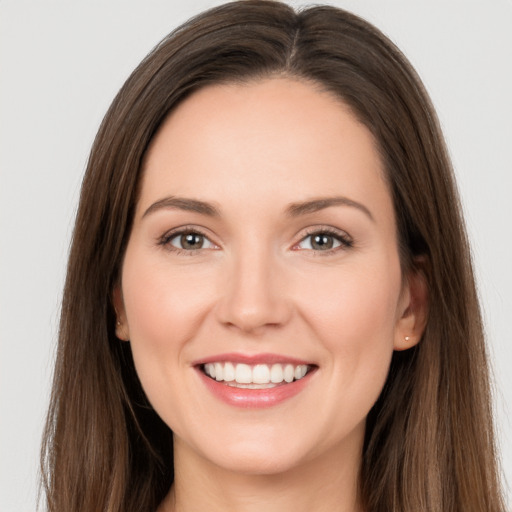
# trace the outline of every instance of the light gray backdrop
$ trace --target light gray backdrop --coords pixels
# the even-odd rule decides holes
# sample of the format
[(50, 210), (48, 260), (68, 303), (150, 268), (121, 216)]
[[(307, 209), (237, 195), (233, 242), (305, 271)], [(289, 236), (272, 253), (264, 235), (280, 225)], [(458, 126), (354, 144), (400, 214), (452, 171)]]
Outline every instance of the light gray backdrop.
[[(106, 109), (128, 74), (150, 49), (174, 27), (205, 8), (221, 3), (213, 0), (112, 0), (77, 2), (62, 0), (0, 0), (0, 426), (0, 511), (5, 512), (35, 511), (40, 436), (48, 399), (66, 258), (79, 189), (91, 142)], [(512, 313), (512, 209), (509, 202), (512, 191), (512, 0), (339, 0), (330, 2), (361, 14), (388, 34), (411, 60), (423, 78), (437, 108), (456, 169), (470, 233), (495, 372), (497, 414), (505, 478), (512, 483), (512, 332), (510, 321)]]

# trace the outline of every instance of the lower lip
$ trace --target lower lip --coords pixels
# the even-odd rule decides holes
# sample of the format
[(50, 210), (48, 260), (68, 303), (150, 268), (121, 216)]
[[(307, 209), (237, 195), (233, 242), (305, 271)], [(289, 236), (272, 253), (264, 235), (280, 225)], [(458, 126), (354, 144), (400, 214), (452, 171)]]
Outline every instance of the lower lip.
[(301, 379), (292, 382), (279, 385), (272, 388), (264, 389), (251, 389), (234, 387), (215, 380), (209, 377), (199, 368), (196, 369), (208, 389), (218, 398), (222, 401), (232, 406), (243, 408), (268, 408), (279, 404), (293, 397), (302, 391), (308, 383), (313, 372), (309, 372), (306, 376)]

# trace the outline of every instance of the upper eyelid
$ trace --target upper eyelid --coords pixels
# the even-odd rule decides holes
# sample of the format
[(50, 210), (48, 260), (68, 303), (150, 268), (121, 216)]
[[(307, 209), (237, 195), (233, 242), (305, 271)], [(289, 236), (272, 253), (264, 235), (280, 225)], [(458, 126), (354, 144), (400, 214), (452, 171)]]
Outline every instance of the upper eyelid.
[(306, 228), (299, 233), (302, 233), (298, 235), (298, 242), (309, 236), (316, 234), (324, 233), (335, 236), (339, 236), (341, 238), (346, 239), (352, 242), (353, 238), (344, 230), (332, 226), (324, 225), (317, 226), (313, 226)]
[[(200, 227), (199, 229), (195, 226), (189, 226), (185, 225), (167, 231), (156, 239), (156, 243), (157, 245), (177, 254), (199, 254), (204, 250), (216, 250), (220, 248), (220, 245), (212, 239), (212, 237), (207, 234)], [(176, 247), (171, 243), (172, 240), (184, 234), (193, 234), (191, 233), (202, 236), (210, 242), (214, 247), (194, 249), (188, 249)]]
[(217, 243), (210, 239), (213, 237), (209, 233), (208, 229), (201, 226), (193, 225), (184, 225), (174, 228), (170, 229), (157, 238), (158, 240), (169, 239), (184, 233), (195, 233), (205, 237), (209, 239), (213, 243)]
[[(304, 228), (296, 235), (295, 240), (291, 246), (295, 246), (309, 236), (316, 234), (325, 233), (339, 238), (346, 242), (353, 243), (353, 239), (346, 231), (336, 227), (327, 225), (317, 225)], [(215, 240), (216, 237), (211, 235), (209, 229), (205, 227), (192, 224), (188, 225), (184, 225), (168, 230), (156, 239), (161, 243), (170, 241), (171, 239), (184, 233), (196, 233), (207, 238), (210, 242), (219, 247), (222, 245)]]
[[(338, 253), (341, 250), (352, 248), (354, 244), (354, 240), (346, 231), (330, 226), (311, 226), (311, 227), (305, 229), (307, 230), (291, 247), (292, 250), (297, 250), (311, 252), (312, 254), (316, 254), (326, 256), (330, 254)], [(298, 246), (300, 244), (309, 237), (310, 237), (316, 234), (326, 234), (338, 239), (340, 246), (324, 250), (304, 249), (299, 249)]]

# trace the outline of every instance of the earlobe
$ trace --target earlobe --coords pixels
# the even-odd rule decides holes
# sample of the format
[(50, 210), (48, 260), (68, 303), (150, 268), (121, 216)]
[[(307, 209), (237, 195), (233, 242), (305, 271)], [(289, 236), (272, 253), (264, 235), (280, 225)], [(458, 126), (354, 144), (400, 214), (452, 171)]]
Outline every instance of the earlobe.
[(116, 285), (113, 290), (112, 296), (112, 300), (115, 313), (116, 317), (116, 321), (115, 330), (117, 338), (123, 341), (129, 341), (129, 330), (126, 317), (123, 298), (122, 294), (122, 290), (120, 285)]
[(401, 309), (395, 331), (394, 350), (406, 350), (416, 345), (420, 341), (426, 326), (428, 315), (428, 288), (427, 279), (423, 269), (423, 265), (419, 264), (410, 271), (405, 282), (401, 303)]

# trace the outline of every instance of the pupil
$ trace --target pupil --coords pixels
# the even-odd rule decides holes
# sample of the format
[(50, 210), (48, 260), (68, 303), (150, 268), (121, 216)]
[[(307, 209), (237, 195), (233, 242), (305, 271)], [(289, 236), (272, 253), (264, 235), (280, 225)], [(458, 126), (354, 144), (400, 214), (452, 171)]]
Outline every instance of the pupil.
[(203, 236), (195, 233), (189, 233), (181, 236), (181, 244), (184, 249), (196, 249), (201, 247), (203, 243)]
[(333, 247), (333, 240), (332, 236), (324, 234), (318, 234), (313, 237), (312, 243), (312, 247), (316, 249), (325, 250), (329, 249)]

